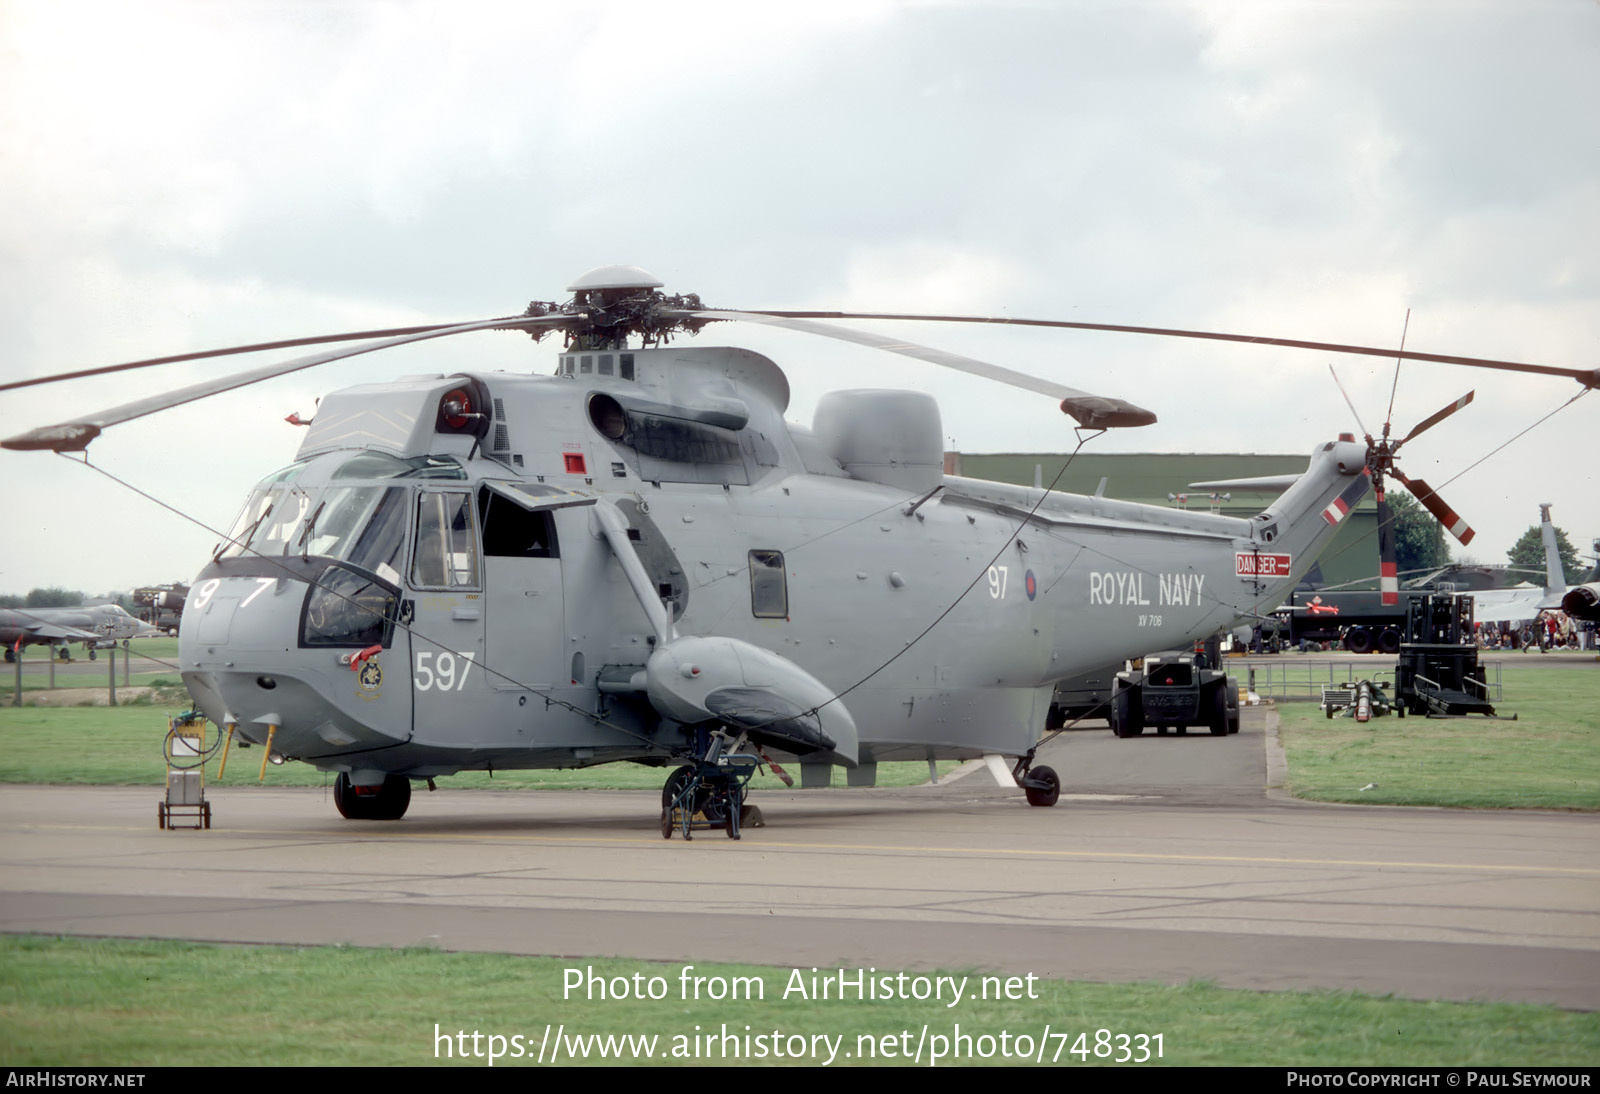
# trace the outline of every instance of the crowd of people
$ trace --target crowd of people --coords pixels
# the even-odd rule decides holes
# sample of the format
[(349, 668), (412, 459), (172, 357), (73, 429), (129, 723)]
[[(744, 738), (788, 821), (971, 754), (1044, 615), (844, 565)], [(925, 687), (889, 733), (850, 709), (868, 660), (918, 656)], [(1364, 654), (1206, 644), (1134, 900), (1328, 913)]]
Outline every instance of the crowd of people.
[(1477, 646), (1486, 649), (1521, 649), (1524, 653), (1536, 648), (1543, 653), (1553, 649), (1596, 649), (1596, 625), (1593, 621), (1580, 623), (1573, 620), (1563, 611), (1553, 610), (1540, 613), (1539, 618), (1519, 623), (1475, 623)]

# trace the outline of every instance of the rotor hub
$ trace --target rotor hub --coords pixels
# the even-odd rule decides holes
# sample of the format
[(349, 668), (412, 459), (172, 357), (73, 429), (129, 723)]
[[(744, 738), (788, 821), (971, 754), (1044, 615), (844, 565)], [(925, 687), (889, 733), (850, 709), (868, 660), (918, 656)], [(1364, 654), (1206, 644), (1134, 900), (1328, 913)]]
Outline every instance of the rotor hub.
[[(614, 350), (627, 348), (629, 337), (638, 337), (641, 347), (665, 343), (676, 333), (695, 333), (708, 323), (689, 314), (704, 307), (696, 294), (667, 295), (658, 291), (664, 283), (647, 271), (635, 266), (616, 265), (596, 268), (577, 278), (567, 289), (575, 294), (567, 303), (532, 301), (524, 313), (526, 317), (567, 316), (569, 321), (553, 325), (565, 333), (567, 350)], [(533, 328), (529, 333), (537, 342), (549, 328)]]

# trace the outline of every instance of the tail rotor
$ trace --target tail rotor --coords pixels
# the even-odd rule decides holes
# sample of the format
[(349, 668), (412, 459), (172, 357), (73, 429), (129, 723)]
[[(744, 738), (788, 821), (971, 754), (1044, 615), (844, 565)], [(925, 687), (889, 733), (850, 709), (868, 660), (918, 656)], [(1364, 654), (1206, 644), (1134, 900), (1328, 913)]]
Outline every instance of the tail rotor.
[(1475, 392), (1471, 391), (1424, 419), (1398, 440), (1391, 440), (1392, 399), (1389, 416), (1383, 423), (1381, 434), (1377, 439), (1367, 431), (1336, 372), (1330, 364), (1335, 382), (1361, 429), (1367, 445), (1367, 470), (1372, 482), (1377, 508), (1380, 567), (1381, 602), (1385, 605), (1398, 605), (1398, 581), (1391, 510), (1386, 499), (1386, 478), (1391, 477), (1398, 482), (1463, 545), (1470, 544), (1475, 532), (1424, 480), (1409, 478), (1395, 464), (1400, 448), (1472, 402)]

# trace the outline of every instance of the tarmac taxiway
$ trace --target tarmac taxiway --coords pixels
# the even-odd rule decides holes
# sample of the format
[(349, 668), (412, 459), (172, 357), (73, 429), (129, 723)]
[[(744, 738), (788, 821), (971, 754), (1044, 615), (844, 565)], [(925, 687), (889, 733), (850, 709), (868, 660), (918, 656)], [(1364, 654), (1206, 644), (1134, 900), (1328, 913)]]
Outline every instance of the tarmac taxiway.
[(767, 823), (733, 842), (718, 831), (662, 840), (657, 792), (422, 790), (401, 822), (343, 822), (326, 790), (213, 788), (214, 827), (208, 831), (160, 831), (155, 823), (160, 788), (8, 787), (0, 794), (0, 930), (286, 944), (428, 945), (446, 949), (685, 962), (735, 960), (794, 967), (965, 968), (1109, 981), (1212, 981), (1227, 987), (1351, 989), (1419, 998), (1518, 1000), (1600, 1010), (1600, 830), (1593, 815), (1329, 806), (1287, 801), (1267, 789), (1270, 740), (1261, 710), (1249, 710), (1240, 735), (1116, 739), (1102, 727), (1063, 734), (1044, 755), (1069, 789), (1055, 809), (1032, 808), (981, 772), (935, 788), (757, 793)]

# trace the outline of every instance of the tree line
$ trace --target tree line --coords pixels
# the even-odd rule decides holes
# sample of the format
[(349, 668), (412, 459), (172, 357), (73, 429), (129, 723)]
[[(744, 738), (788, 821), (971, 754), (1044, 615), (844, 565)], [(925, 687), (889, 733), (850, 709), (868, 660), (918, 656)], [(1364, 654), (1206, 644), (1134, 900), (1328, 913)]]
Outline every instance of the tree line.
[[(0, 594), (0, 608), (9, 609), (77, 607), (82, 606), (89, 597), (84, 592), (60, 587), (33, 588), (24, 596), (13, 594)], [(101, 601), (110, 600), (131, 612), (133, 604), (131, 595), (127, 593), (113, 592), (93, 599)]]

